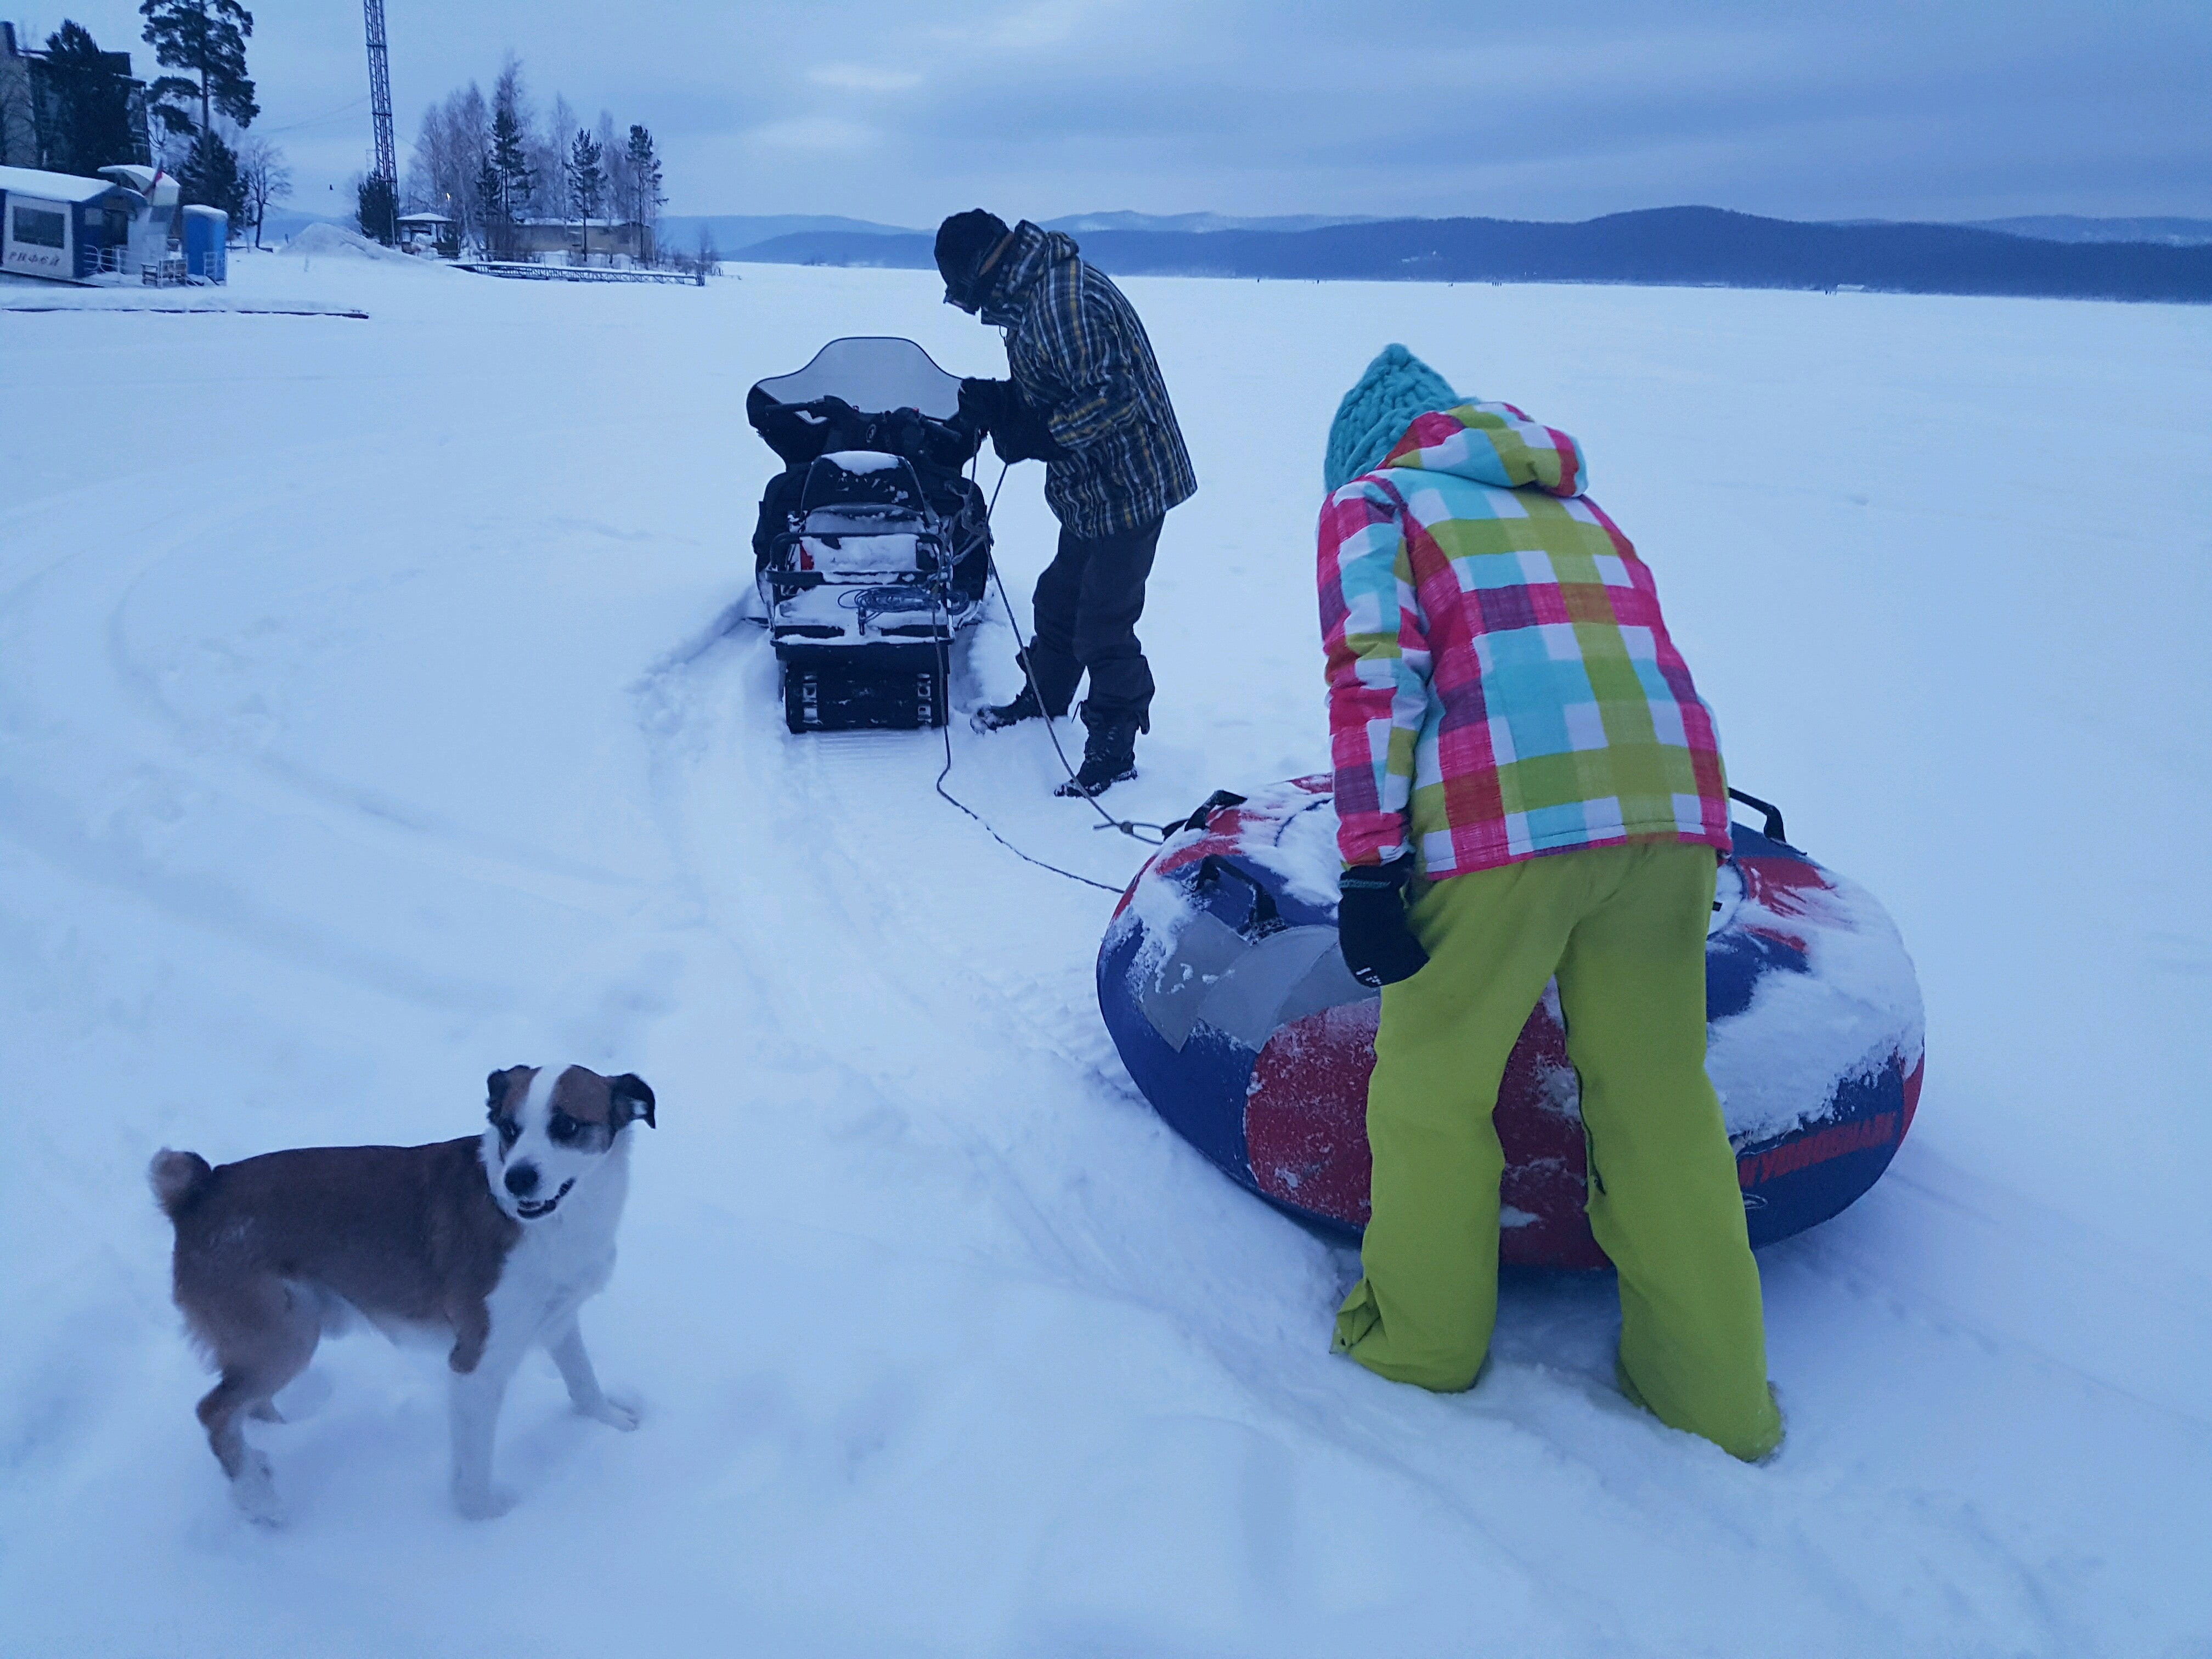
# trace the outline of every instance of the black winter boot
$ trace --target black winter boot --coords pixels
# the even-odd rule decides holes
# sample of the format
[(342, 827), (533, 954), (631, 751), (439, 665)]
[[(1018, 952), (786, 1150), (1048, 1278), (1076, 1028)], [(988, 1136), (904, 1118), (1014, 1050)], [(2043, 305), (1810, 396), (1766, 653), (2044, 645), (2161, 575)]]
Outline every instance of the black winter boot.
[(1004, 705), (987, 706), (976, 710), (971, 717), (971, 725), (976, 732), (988, 733), (1041, 715), (1044, 712), (1033, 686), (1026, 684), (1021, 693), (1012, 702)]
[(1141, 716), (1097, 714), (1086, 702), (1080, 712), (1087, 732), (1084, 759), (1074, 778), (1056, 787), (1054, 794), (1065, 798), (1097, 797), (1115, 783), (1135, 778), (1134, 742), (1146, 723)]

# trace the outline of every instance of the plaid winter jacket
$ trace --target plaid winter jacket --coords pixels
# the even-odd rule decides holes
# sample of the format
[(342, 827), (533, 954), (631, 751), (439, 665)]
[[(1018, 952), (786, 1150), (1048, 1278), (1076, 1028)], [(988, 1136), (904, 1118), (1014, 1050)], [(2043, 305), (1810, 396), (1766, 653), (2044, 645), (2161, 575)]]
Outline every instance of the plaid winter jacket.
[(1149, 524), (1196, 492), (1196, 481), (1167, 392), (1143, 327), (1124, 296), (1106, 276), (1080, 259), (1075, 241), (1024, 221), (1017, 227), (990, 297), (980, 309), (984, 322), (1005, 328), (1011, 374), (1024, 401), (1042, 415), (1052, 438), (1070, 454), (1048, 465), (1046, 501), (1067, 532), (1088, 539), (1125, 533)]
[(1651, 575), (1620, 530), (1583, 495), (1584, 459), (1576, 441), (1503, 404), (1473, 404), (1417, 418), (1380, 467), (1334, 493), (1320, 515), (1318, 568), (1341, 856), (1350, 864), (1384, 860), (1411, 843), (1431, 878), (1480, 870), (1550, 853), (1642, 840), (1730, 846), (1726, 784), (1713, 721), (1663, 623)]

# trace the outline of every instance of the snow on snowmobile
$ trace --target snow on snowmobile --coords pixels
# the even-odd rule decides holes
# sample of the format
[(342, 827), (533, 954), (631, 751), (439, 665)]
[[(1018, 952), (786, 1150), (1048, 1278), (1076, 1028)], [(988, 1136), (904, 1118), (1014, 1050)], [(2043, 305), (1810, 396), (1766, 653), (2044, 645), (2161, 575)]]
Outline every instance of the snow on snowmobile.
[(746, 399), (749, 421), (786, 465), (764, 491), (754, 538), (757, 580), (781, 673), (787, 723), (792, 732), (867, 728), (915, 729), (944, 726), (948, 715), (948, 662), (954, 637), (981, 616), (992, 547), (987, 501), (963, 470), (975, 457), (984, 434), (959, 412), (959, 379), (938, 366), (918, 343), (899, 337), (846, 337), (829, 342), (803, 369), (755, 384)]

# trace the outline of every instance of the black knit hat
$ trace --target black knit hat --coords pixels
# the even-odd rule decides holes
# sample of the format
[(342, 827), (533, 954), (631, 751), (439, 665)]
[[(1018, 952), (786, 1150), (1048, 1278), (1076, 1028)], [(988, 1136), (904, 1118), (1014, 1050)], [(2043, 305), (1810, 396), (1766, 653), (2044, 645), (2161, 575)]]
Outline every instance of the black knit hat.
[(977, 282), (979, 266), (1010, 233), (1007, 225), (994, 215), (979, 209), (951, 216), (941, 223), (934, 244), (935, 262), (946, 286), (946, 301), (972, 313), (981, 301)]

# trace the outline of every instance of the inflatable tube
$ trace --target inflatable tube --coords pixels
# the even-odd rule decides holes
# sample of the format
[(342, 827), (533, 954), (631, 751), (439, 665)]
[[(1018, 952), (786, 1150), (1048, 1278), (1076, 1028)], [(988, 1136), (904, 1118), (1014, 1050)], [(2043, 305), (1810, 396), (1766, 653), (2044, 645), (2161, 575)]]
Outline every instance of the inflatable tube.
[[(1357, 1232), (1366, 1222), (1370, 1167), (1364, 1112), (1380, 996), (1352, 979), (1336, 945), (1336, 820), (1326, 775), (1274, 786), (1248, 799), (1201, 810), (1150, 859), (1123, 896), (1101, 948), (1097, 975), (1102, 1012), (1126, 1067), (1164, 1120), (1236, 1182), (1294, 1214), (1334, 1231)], [(1923, 1077), (1923, 1010), (1915, 974), (1893, 925), (1871, 896), (1783, 841), (1737, 823), (1733, 855), (1723, 866), (1708, 946), (1709, 1070), (1722, 1097), (1754, 1248), (1789, 1237), (1838, 1213), (1878, 1179), (1911, 1124)], [(1578, 1269), (1607, 1266), (1584, 1215), (1585, 1149), (1554, 986), (1533, 1012), (1506, 1068), (1495, 1120), (1508, 1161), (1501, 1194), (1501, 1260)]]

